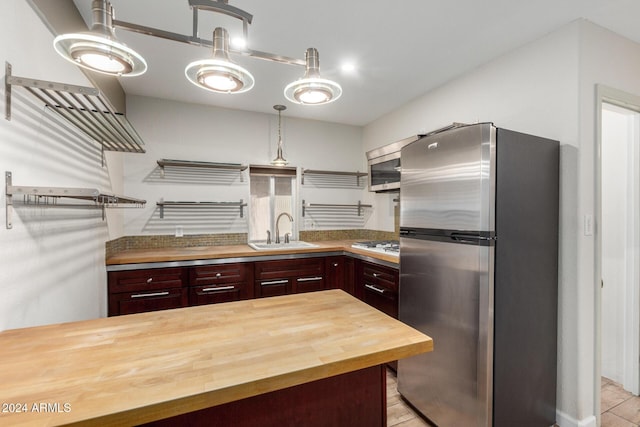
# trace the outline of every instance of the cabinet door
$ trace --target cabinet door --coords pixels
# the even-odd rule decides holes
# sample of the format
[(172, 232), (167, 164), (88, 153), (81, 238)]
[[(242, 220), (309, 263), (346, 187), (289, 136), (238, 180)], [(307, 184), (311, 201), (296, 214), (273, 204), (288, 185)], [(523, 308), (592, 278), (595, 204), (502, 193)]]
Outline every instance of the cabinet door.
[(253, 292), (251, 282), (253, 265), (249, 263), (233, 263), (231, 264), (222, 264), (206, 266), (198, 266), (190, 268), (189, 275), (189, 297), (190, 305), (198, 305), (233, 301), (253, 298)]
[(345, 289), (345, 264), (346, 256), (328, 256), (326, 260), (325, 268), (327, 281), (326, 282), (326, 289)]
[(124, 315), (152, 311), (170, 309), (184, 307), (188, 306), (188, 294), (186, 289), (182, 288), (170, 288), (168, 289), (158, 289), (142, 291), (121, 293), (114, 293), (109, 295), (109, 316)]

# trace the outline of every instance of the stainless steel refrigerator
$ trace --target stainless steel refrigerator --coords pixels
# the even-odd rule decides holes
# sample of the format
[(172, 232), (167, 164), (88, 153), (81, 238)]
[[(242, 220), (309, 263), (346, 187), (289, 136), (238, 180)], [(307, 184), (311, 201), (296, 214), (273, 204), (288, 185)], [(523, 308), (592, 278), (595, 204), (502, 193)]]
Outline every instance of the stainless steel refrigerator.
[(559, 142), (494, 127), (490, 122), (461, 127), (423, 138), (403, 148), (401, 154), (399, 319), (434, 338), (434, 351), (398, 361), (398, 390), (405, 399), (439, 427), (495, 426), (504, 427), (549, 426), (555, 423), (557, 328)]

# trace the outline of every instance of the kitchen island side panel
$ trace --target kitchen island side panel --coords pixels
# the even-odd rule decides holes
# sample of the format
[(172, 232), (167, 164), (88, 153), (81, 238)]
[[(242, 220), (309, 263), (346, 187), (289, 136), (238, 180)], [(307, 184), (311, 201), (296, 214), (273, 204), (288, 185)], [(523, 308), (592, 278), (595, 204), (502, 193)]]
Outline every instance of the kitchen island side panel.
[(553, 425), (555, 421), (557, 361), (558, 249), (559, 187), (559, 142), (498, 128), (496, 153), (497, 171), (496, 224), (497, 242), (496, 246), (494, 360), (494, 426), (530, 426)]

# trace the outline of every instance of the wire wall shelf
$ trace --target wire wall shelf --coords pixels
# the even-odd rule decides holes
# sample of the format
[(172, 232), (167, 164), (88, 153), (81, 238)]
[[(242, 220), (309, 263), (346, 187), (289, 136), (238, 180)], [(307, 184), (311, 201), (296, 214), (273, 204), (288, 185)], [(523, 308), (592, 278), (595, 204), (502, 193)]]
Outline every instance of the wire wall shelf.
[(198, 176), (202, 178), (211, 180), (228, 181), (240, 177), (240, 182), (244, 182), (243, 173), (249, 166), (236, 163), (225, 163), (211, 162), (165, 159), (160, 159), (157, 162), (160, 173), (160, 178), (163, 179), (167, 176), (174, 179), (179, 176), (190, 177)]
[(238, 202), (217, 202), (195, 201), (160, 201), (156, 203), (160, 210), (160, 219), (165, 218), (165, 209), (170, 208), (197, 210), (204, 209), (209, 210), (238, 209), (240, 218), (244, 218), (244, 208), (248, 205), (242, 199)]
[(352, 188), (359, 189), (364, 188), (368, 174), (363, 172), (334, 171), (322, 170), (302, 169), (301, 174), (301, 184), (328, 188)]
[[(12, 220), (11, 209), (14, 204), (14, 196), (22, 195), (22, 204), (27, 205), (46, 207), (91, 208), (100, 208), (103, 210), (102, 215), (103, 221), (105, 218), (105, 208), (118, 208), (127, 206), (138, 207), (144, 207), (147, 201), (145, 200), (102, 192), (98, 189), (90, 188), (60, 187), (22, 186), (14, 186), (12, 183), (12, 173), (8, 171), (5, 173), (6, 215), (6, 229), (12, 229)], [(61, 202), (61, 199), (75, 200), (89, 203), (83, 203)]]
[(302, 215), (305, 219), (305, 223), (308, 224), (313, 228), (326, 229), (345, 229), (360, 228), (364, 227), (371, 213), (372, 205), (362, 204), (359, 200), (357, 204), (326, 204), (306, 203), (303, 199), (302, 206)]
[(11, 99), (13, 86), (19, 86), (24, 88), (47, 107), (69, 122), (94, 141), (101, 145), (103, 151), (110, 151), (136, 153), (145, 153), (143, 140), (123, 114), (115, 111), (107, 99), (103, 97), (99, 90), (92, 87), (86, 87), (22, 77), (13, 76), (11, 64), (6, 63), (5, 70), (5, 118), (11, 121)]

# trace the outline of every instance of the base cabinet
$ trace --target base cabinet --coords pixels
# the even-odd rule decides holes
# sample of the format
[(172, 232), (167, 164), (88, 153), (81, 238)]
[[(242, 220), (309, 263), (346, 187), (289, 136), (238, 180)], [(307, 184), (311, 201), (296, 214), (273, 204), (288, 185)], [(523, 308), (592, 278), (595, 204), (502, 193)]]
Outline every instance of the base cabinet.
[(398, 319), (398, 301), (399, 279), (398, 270), (364, 261), (361, 264), (360, 289), (361, 299), (365, 302), (394, 318)]
[(207, 266), (198, 266), (189, 268), (189, 305), (193, 306), (242, 300), (253, 298), (253, 287), (251, 286), (253, 274), (252, 264), (248, 263), (232, 263)]
[[(399, 270), (365, 261), (359, 261), (357, 271), (357, 279), (358, 287), (356, 296), (373, 307), (396, 319), (398, 318)], [(386, 365), (397, 372), (397, 361), (392, 361)]]
[(382, 365), (375, 366), (255, 396), (149, 423), (143, 426), (166, 427), (180, 426), (257, 427), (303, 426), (308, 427), (381, 427), (387, 425), (386, 399), (386, 371)]
[(254, 297), (264, 297), (306, 292), (316, 291), (325, 289), (325, 257), (319, 257), (317, 258), (306, 258), (285, 260), (263, 261), (255, 262), (254, 272), (255, 276)]
[(398, 314), (398, 270), (348, 256), (334, 256), (248, 262), (238, 262), (198, 266), (117, 271), (108, 273), (108, 315), (112, 316), (206, 304), (210, 304), (330, 289), (341, 289), (396, 319)]
[(184, 286), (186, 285), (186, 272), (182, 267), (166, 268), (113, 272), (108, 273), (108, 286), (109, 300), (108, 315), (112, 316), (183, 307), (188, 306), (188, 293)]

